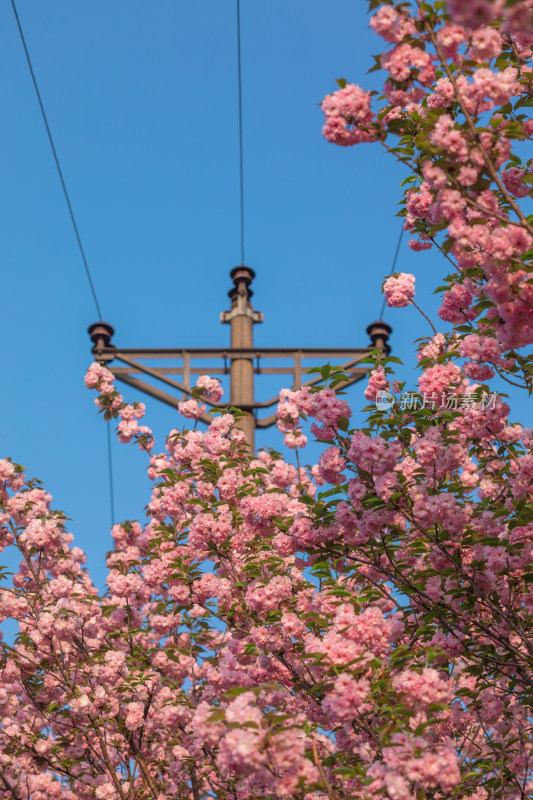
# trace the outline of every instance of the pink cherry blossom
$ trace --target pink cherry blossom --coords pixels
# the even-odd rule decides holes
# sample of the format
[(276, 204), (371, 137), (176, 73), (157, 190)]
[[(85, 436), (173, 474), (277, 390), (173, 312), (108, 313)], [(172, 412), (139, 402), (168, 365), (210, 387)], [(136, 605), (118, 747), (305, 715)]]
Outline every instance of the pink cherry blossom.
[(339, 145), (347, 146), (363, 142), (368, 142), (375, 139), (375, 135), (371, 127), (374, 121), (374, 115), (371, 109), (371, 96), (355, 84), (348, 84), (344, 87), (325, 97), (321, 105), (325, 116), (325, 124), (323, 130), (323, 135), (327, 140)]
[(398, 308), (408, 306), (413, 299), (415, 294), (414, 284), (416, 279), (413, 274), (400, 273), (388, 278), (383, 285), (383, 292), (388, 306)]
[(372, 17), (370, 21), (370, 25), (374, 32), (382, 37), (388, 42), (393, 43), (397, 43), (407, 36), (411, 35), (416, 31), (414, 21), (405, 14), (398, 13), (392, 6), (382, 5)]

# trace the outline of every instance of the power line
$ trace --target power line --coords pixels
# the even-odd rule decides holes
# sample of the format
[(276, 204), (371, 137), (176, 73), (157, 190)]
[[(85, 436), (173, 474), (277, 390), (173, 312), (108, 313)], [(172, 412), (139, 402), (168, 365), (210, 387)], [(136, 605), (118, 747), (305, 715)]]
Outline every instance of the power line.
[(114, 490), (113, 471), (112, 452), (111, 429), (111, 422), (107, 421), (106, 425), (107, 437), (108, 473), (109, 483), (110, 511), (111, 519), (111, 528), (115, 523), (115, 517)]
[[(391, 275), (394, 273), (399, 254), (404, 231), (403, 218), (402, 223), (398, 240), (391, 268), (388, 274)], [(385, 308), (386, 303), (386, 299), (384, 297), (383, 300), (378, 320), (379, 319), (382, 319)]]
[(243, 137), (242, 92), (242, 71), (241, 48), (240, 0), (236, 0), (237, 36), (238, 83), (238, 110), (239, 132), (239, 162), (240, 184), (240, 238), (241, 264), (245, 265), (245, 249), (244, 245), (245, 237), (244, 206), (244, 179), (243, 156)]
[(20, 20), (17, 11), (14, 0), (10, 0), (16, 21), (27, 62), (44, 123), (67, 206), (80, 253), (92, 296), (95, 304), (99, 319), (102, 320), (102, 315), (88, 263), (76, 220), (60, 164), (43, 103), (36, 79)]
[[(99, 319), (102, 320), (102, 314), (92, 277), (69, 195), (43, 103), (19, 17), (14, 0), (10, 0), (12, 7), (31, 77), (43, 120), (67, 207), (91, 293)], [(115, 519), (114, 490), (112, 454), (110, 426), (109, 422), (106, 426), (107, 436), (107, 452), (111, 526), (113, 526)]]

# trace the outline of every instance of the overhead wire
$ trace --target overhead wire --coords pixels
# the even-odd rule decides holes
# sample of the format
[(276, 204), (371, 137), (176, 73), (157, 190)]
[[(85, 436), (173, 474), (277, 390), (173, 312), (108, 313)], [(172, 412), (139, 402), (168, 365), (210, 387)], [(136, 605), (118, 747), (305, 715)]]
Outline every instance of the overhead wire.
[[(102, 319), (102, 314), (94, 283), (70, 198), (44, 106), (21, 23), (14, 0), (10, 0), (33, 84), (51, 149), (77, 243), (93, 300), (100, 322)], [(110, 429), (110, 424), (106, 424), (107, 436), (107, 455), (111, 526), (115, 521), (115, 512), (114, 489), (111, 434)]]
[(236, 0), (237, 52), (238, 82), (238, 117), (239, 139), (239, 176), (240, 198), (240, 243), (241, 265), (245, 265), (245, 225), (244, 202), (244, 170), (243, 147), (243, 123), (242, 100), (242, 65), (241, 42), (241, 27), (240, 0)]
[[(403, 218), (399, 236), (396, 247), (391, 267), (388, 276), (392, 275), (394, 273), (399, 254), (404, 231)], [(386, 304), (386, 300), (384, 297), (383, 299), (380, 312), (378, 319), (382, 320)]]
[(28, 49), (20, 20), (14, 0), (11, 0), (12, 7), (25, 55), (34, 88), (37, 98), (56, 167), (66, 203), (73, 228), (89, 286), (100, 321), (102, 320), (102, 314), (88, 262), (81, 238), (76, 219), (59, 160), (46, 113)]
[(115, 523), (115, 508), (114, 491), (113, 468), (112, 453), (111, 430), (111, 423), (109, 420), (106, 424), (107, 436), (107, 447), (108, 463), (109, 485), (110, 508), (111, 524), (111, 528)]

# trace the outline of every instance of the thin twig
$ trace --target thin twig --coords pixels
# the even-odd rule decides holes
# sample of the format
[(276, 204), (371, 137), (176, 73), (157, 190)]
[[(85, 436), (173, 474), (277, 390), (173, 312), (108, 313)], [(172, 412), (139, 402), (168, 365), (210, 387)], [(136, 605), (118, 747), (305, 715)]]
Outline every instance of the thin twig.
[(318, 770), (325, 787), (328, 797), (332, 800), (339, 800), (338, 796), (333, 789), (330, 784), (326, 775), (319, 757), (316, 741), (313, 738), (312, 742), (313, 758), (316, 767)]

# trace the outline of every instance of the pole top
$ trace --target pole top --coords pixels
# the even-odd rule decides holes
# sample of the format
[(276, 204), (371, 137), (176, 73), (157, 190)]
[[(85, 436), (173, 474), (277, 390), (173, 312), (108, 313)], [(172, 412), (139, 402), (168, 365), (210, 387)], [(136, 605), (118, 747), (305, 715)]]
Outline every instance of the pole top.
[(100, 321), (99, 322), (91, 324), (88, 329), (89, 336), (95, 345), (97, 344), (99, 340), (103, 340), (105, 348), (111, 343), (111, 339), (115, 332), (114, 328), (110, 324)]
[(230, 276), (237, 286), (237, 282), (242, 280), (246, 281), (249, 285), (255, 277), (255, 271), (251, 268), (245, 265), (241, 265), (233, 268), (230, 272)]
[(112, 347), (111, 339), (115, 332), (114, 328), (109, 324), (100, 320), (99, 322), (91, 324), (88, 329), (89, 335), (93, 343), (92, 353), (97, 361), (108, 361), (113, 360), (113, 356), (102, 357), (103, 351), (107, 348)]
[(230, 272), (230, 276), (235, 286), (227, 294), (231, 300), (231, 310), (222, 312), (220, 318), (222, 323), (229, 323), (237, 317), (249, 317), (253, 323), (259, 323), (263, 321), (263, 313), (253, 309), (250, 301), (253, 294), (250, 286), (255, 276), (254, 270), (245, 265), (240, 265), (233, 268)]
[(367, 327), (367, 332), (374, 346), (384, 351), (387, 356), (390, 352), (391, 348), (388, 344), (389, 337), (392, 332), (392, 328), (382, 320), (376, 320)]
[(255, 276), (255, 271), (251, 268), (245, 265), (241, 265), (233, 268), (230, 272), (230, 276), (235, 286), (227, 293), (231, 300), (239, 293), (239, 287), (244, 285), (245, 291), (248, 298), (253, 297), (253, 291), (249, 288)]

